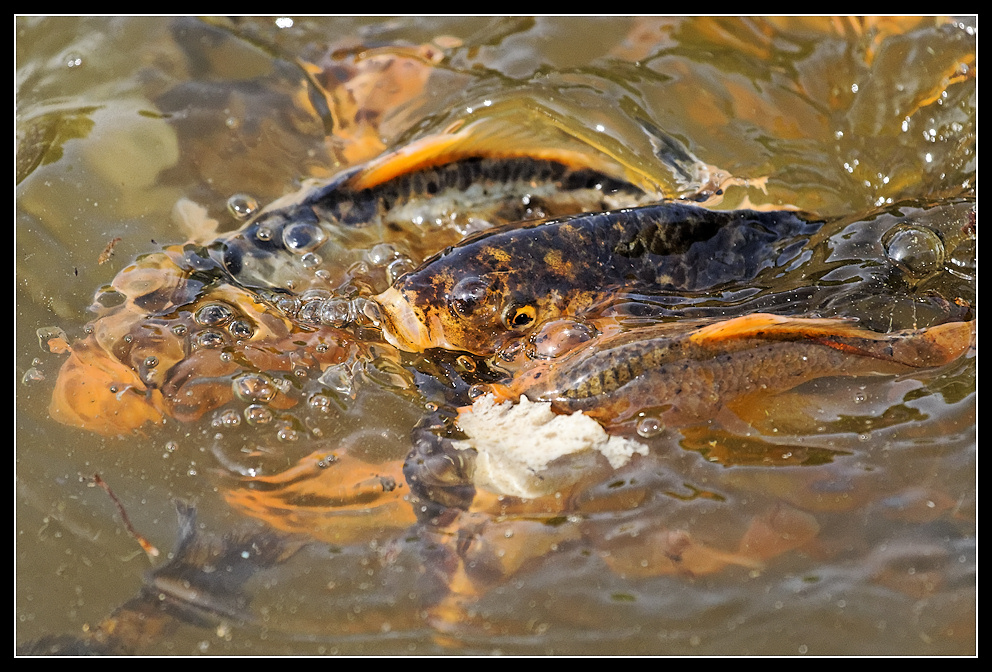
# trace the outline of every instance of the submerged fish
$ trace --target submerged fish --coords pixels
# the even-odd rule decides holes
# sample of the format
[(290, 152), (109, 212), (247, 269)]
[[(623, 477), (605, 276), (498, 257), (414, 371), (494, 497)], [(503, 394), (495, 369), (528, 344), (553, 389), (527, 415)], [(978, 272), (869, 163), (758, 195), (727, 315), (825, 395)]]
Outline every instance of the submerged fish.
[(925, 329), (907, 330), (884, 334), (862, 329), (843, 319), (804, 319), (757, 313), (724, 321), (704, 323), (665, 323), (608, 336), (578, 347), (554, 359), (537, 361), (506, 386), (493, 385), (497, 398), (514, 400), (525, 394), (531, 400), (550, 401), (560, 412), (582, 411), (607, 423), (626, 421), (640, 411), (650, 407), (667, 426), (680, 426), (704, 421), (723, 406), (753, 394), (775, 394), (820, 377), (902, 373), (947, 365), (968, 351), (974, 340), (975, 322), (953, 322)]
[(420, 268), (404, 276), (376, 298), (381, 307), (384, 335), (394, 345), (409, 352), (441, 347), (488, 356), (536, 325), (561, 316), (580, 316), (623, 290), (692, 292), (712, 289), (726, 283), (751, 281), (764, 269), (794, 263), (810, 237), (823, 223), (793, 212), (713, 211), (674, 202), (654, 205), (500, 228), (471, 237), (427, 260)]
[(253, 292), (225, 283), (205, 286), (177, 266), (168, 252), (148, 256), (121, 272), (114, 282), (113, 295), (125, 302), (104, 311), (103, 315), (89, 326), (87, 336), (69, 345), (69, 358), (62, 364), (49, 407), (50, 415), (57, 421), (105, 435), (123, 434), (170, 417), (186, 421), (193, 420), (239, 396), (251, 403), (261, 401), (277, 409), (295, 405), (264, 372), (275, 373), (317, 369), (342, 361), (351, 351), (352, 337), (330, 327), (299, 326)]

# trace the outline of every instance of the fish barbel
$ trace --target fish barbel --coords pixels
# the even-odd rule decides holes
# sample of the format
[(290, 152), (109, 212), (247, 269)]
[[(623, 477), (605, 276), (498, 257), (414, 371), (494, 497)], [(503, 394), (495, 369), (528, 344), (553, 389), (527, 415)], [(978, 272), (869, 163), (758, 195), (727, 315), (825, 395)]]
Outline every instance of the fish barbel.
[(579, 316), (621, 291), (702, 291), (727, 283), (753, 280), (763, 269), (795, 262), (808, 238), (824, 223), (794, 212), (716, 211), (672, 202), (499, 228), (473, 236), (425, 261), (420, 268), (403, 276), (375, 299), (381, 307), (384, 337), (397, 347), (410, 352), (442, 347), (489, 356), (536, 325), (561, 316)]
[(644, 408), (661, 409), (663, 422), (670, 427), (702, 422), (724, 405), (755, 393), (772, 394), (785, 391), (820, 377), (903, 373), (948, 365), (969, 350), (974, 342), (976, 322), (952, 322), (929, 328), (880, 333), (861, 328), (844, 319), (789, 318), (770, 314), (757, 313), (724, 321), (667, 323), (641, 328), (594, 340), (551, 360), (536, 361), (506, 385), (492, 386), (498, 399), (517, 400), (522, 393), (532, 400), (550, 401), (560, 412), (582, 411), (605, 422), (623, 422)]

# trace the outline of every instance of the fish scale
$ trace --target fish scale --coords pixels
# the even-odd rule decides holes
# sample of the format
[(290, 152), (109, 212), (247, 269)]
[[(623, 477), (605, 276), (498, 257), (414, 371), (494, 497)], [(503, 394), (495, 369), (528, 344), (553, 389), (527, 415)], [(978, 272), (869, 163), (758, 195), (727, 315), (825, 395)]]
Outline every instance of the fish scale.
[[(547, 208), (553, 215), (650, 201), (652, 197), (634, 185), (590, 169), (574, 169), (556, 161), (528, 158), (473, 158), (403, 174), (385, 183), (362, 189), (364, 168), (352, 170), (288, 203), (277, 203), (237, 231), (208, 245), (211, 257), (240, 285), (253, 288), (286, 289), (298, 292), (315, 281), (315, 271), (322, 269), (321, 254), (334, 254), (324, 249), (325, 242), (343, 227), (422, 227), (419, 235), (435, 234), (440, 222), (449, 221), (456, 213), (471, 212), (474, 220), (499, 223), (525, 219), (533, 207)], [(308, 252), (314, 255), (309, 261), (304, 257)]]
[[(379, 295), (387, 339), (401, 349), (416, 351), (434, 347), (444, 347), (482, 355), (495, 353), (507, 339), (519, 336), (519, 328), (565, 315), (581, 315), (626, 289), (646, 293), (671, 291), (688, 292), (708, 290), (726, 283), (752, 281), (763, 269), (790, 264), (824, 222), (792, 211), (761, 212), (752, 210), (714, 211), (680, 203), (671, 202), (500, 228), (477, 234), (425, 261), (420, 268), (400, 278), (390, 289)], [(534, 308), (525, 324), (508, 324), (507, 311), (519, 306)], [(466, 303), (461, 295), (470, 284), (473, 289)]]
[(754, 314), (723, 321), (687, 321), (640, 328), (592, 341), (564, 354), (557, 360), (539, 361), (526, 368), (508, 386), (494, 385), (497, 395), (513, 399), (524, 393), (532, 400), (552, 402), (562, 412), (582, 411), (607, 422), (624, 421), (635, 409), (666, 406), (665, 423), (672, 424), (699, 422), (721, 406), (756, 392), (775, 394), (820, 377), (901, 373), (945, 365), (965, 353), (974, 341), (974, 323), (954, 322), (935, 327), (882, 334), (861, 328), (841, 319), (788, 318), (769, 314)]

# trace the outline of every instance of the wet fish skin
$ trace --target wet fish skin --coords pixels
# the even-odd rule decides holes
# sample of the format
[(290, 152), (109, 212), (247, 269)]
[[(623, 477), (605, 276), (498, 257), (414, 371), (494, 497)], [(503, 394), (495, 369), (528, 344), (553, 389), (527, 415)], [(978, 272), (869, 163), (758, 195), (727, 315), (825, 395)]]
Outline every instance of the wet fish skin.
[(679, 203), (659, 204), (499, 228), (473, 236), (433, 257), (376, 298), (383, 309), (384, 336), (397, 347), (413, 352), (438, 347), (489, 355), (533, 325), (563, 315), (582, 315), (619, 291), (704, 291), (732, 281), (745, 282), (754, 279), (763, 269), (793, 261), (802, 245), (823, 223), (795, 212), (714, 211)]
[(363, 166), (347, 171), (329, 182), (283, 202), (277, 202), (238, 231), (209, 244), (210, 256), (240, 285), (253, 288), (287, 289), (296, 292), (304, 290), (319, 266), (302, 258), (305, 253), (334, 254), (321, 248), (337, 227), (385, 227), (397, 230), (423, 220), (420, 235), (439, 234), (437, 222), (449, 222), (468, 213), (476, 220), (500, 223), (534, 218), (534, 210), (544, 216), (620, 207), (649, 201), (653, 198), (634, 185), (591, 169), (569, 167), (562, 162), (524, 157), (498, 158), (475, 157), (437, 166), (429, 166), (393, 177), (384, 183), (367, 186), (366, 172), (374, 168)]
[[(519, 217), (525, 194), (532, 194), (531, 206), (571, 211), (649, 198), (640, 188), (592, 169), (572, 167), (563, 162), (525, 157), (467, 159), (435, 166), (416, 164), (408, 173), (388, 154), (382, 159), (356, 168), (272, 206), (241, 229), (206, 245), (186, 244), (143, 257), (120, 273), (112, 285), (122, 305), (100, 309), (101, 316), (91, 325), (93, 334), (76, 344), (54, 390), (50, 412), (58, 421), (110, 435), (130, 432), (149, 422), (159, 423), (166, 417), (194, 418), (224, 402), (230, 395), (217, 384), (199, 385), (198, 379), (218, 379), (238, 367), (204, 359), (220, 350), (198, 351), (192, 337), (201, 328), (181, 317), (191, 317), (197, 305), (216, 300), (231, 307), (241, 304), (251, 337), (238, 336), (233, 342), (244, 343), (246, 357), (262, 367), (283, 368), (278, 356), (264, 356), (271, 348), (301, 349), (282, 338), (298, 330), (292, 315), (280, 315), (258, 288), (290, 289), (295, 296), (323, 280), (314, 271), (347, 266), (336, 259), (314, 264), (305, 259), (308, 252), (323, 253), (331, 227), (388, 227), (416, 217), (433, 217), (457, 210), (498, 219)], [(331, 349), (323, 361), (334, 361), (352, 339), (321, 326)], [(144, 361), (155, 362), (153, 369), (145, 370)], [(184, 328), (184, 335), (177, 336), (173, 328)]]
[(607, 422), (624, 421), (646, 407), (663, 409), (663, 422), (672, 427), (704, 421), (723, 405), (754, 393), (772, 394), (786, 391), (808, 381), (827, 376), (851, 376), (900, 373), (946, 365), (964, 354), (973, 345), (975, 322), (953, 322), (927, 329), (907, 330), (884, 334), (857, 327), (847, 320), (790, 318), (766, 314), (754, 314), (721, 322), (668, 323), (633, 330), (590, 342), (554, 360), (538, 362), (518, 375), (508, 386), (493, 386), (499, 398), (515, 399), (524, 393), (531, 400), (551, 401), (561, 412), (581, 411)]

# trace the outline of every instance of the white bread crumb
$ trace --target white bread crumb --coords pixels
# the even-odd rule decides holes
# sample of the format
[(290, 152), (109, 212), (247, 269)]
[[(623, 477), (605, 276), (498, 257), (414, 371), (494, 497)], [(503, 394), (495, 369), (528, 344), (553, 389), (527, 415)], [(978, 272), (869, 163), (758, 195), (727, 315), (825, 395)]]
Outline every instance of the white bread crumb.
[(507, 402), (498, 405), (492, 395), (484, 395), (475, 401), (472, 407), (461, 412), (456, 423), (470, 439), (453, 443), (458, 450), (473, 449), (477, 451), (475, 479), (476, 486), (495, 493), (527, 498), (533, 498), (552, 493), (560, 484), (562, 479), (548, 478), (542, 474), (551, 462), (565, 456), (597, 451), (603, 454), (614, 469), (624, 466), (634, 453), (647, 455), (648, 447), (631, 439), (609, 436), (595, 420), (579, 412), (568, 415), (556, 415), (551, 410), (551, 404), (546, 402), (531, 402), (523, 395), (517, 405)]

